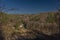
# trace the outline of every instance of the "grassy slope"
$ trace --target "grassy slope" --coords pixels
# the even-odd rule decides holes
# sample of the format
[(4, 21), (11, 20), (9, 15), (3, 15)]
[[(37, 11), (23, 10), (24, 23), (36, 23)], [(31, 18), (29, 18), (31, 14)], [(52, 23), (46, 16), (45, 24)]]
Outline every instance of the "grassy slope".
[[(5, 36), (5, 38), (6, 40), (9, 40), (9, 39), (12, 36), (12, 33), (13, 35), (16, 34), (17, 35), (19, 34), (20, 36), (23, 36), (28, 38), (29, 35), (29, 38), (35, 38), (36, 36), (35, 35), (36, 35), (36, 31), (40, 33), (42, 32), (43, 34), (51, 35), (56, 33), (58, 33), (58, 28), (55, 19), (51, 19), (51, 20), (54, 20), (54, 22), (51, 22), (50, 19), (48, 19), (48, 21), (45, 20), (47, 19), (47, 16), (48, 18), (52, 18), (49, 15), (52, 14), (53, 15), (52, 17), (54, 18), (54, 14), (55, 14), (54, 12), (49, 12), (49, 13), (41, 13), (41, 14), (31, 14), (31, 15), (26, 14), (26, 15), (22, 15), (21, 13), (20, 15), (17, 14), (17, 15), (14, 15), (14, 14), (5, 14), (5, 13), (0, 13), (0, 26), (1, 28), (0, 28), (2, 31), (4, 35), (3, 36)], [(17, 25), (17, 28), (20, 24), (23, 23), (24, 19), (27, 19), (26, 24), (27, 24), (27, 28), (26, 29), (23, 27), (23, 28), (19, 28), (19, 30), (15, 29), (16, 24)], [(27, 17), (29, 17), (27, 18)], [(27, 22), (27, 21), (29, 21)], [(49, 17), (48, 16), (49, 16)], [(23, 20), (23, 21), (22, 21)], [(17, 24), (18, 24), (18, 25)], [(35, 30), (35, 31), (34, 30)], [(31, 34), (30, 34), (31, 33)], [(34, 35), (33, 35), (34, 34)]]

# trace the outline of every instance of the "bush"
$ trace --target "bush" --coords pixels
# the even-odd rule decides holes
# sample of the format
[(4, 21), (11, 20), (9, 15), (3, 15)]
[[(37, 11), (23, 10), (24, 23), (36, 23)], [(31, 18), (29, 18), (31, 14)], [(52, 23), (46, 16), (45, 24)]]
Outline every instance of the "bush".
[(34, 16), (30, 18), (30, 21), (39, 21), (40, 19), (40, 17), (38, 16)]
[(49, 13), (46, 19), (46, 23), (47, 22), (51, 23), (56, 22), (55, 14), (51, 13)]
[(7, 24), (8, 20), (8, 18), (7, 14), (3, 13), (0, 13), (0, 22), (3, 24)]
[(18, 29), (19, 26), (17, 22), (14, 27), (16, 28), (14, 29)]

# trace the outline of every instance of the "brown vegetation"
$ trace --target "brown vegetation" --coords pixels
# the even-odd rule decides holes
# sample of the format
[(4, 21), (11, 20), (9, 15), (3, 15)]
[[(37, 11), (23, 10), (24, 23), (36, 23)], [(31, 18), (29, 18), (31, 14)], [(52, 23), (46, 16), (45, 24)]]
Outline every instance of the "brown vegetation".
[[(0, 34), (3, 34), (0, 38), (2, 40), (4, 37), (4, 40), (21, 40), (26, 39), (24, 40), (30, 39), (28, 40), (37, 39), (35, 38), (39, 37), (37, 38), (42, 37), (42, 40), (46, 38), (47, 37), (49, 37), (47, 35), (51, 36), (52, 35), (60, 33), (59, 32), (59, 27), (57, 21), (60, 21), (58, 20), (60, 19), (56, 20), (56, 14), (58, 13), (52, 12), (45, 13), (37, 14), (32, 14), (34, 15), (30, 14), (32, 15), (25, 14), (27, 15), (19, 14), (21, 15), (16, 14), (18, 15), (13, 14), (15, 15), (11, 14), (6, 14), (2, 12), (1, 14), (0, 12), (0, 30), (3, 32), (0, 32)], [(23, 24), (23, 27), (22, 28), (18, 27), (22, 24)], [(48, 40), (48, 38), (46, 39)], [(46, 36), (46, 37), (45, 38), (45, 36)], [(2, 39), (1, 38), (2, 36)], [(41, 40), (41, 39), (40, 38), (40, 40)]]

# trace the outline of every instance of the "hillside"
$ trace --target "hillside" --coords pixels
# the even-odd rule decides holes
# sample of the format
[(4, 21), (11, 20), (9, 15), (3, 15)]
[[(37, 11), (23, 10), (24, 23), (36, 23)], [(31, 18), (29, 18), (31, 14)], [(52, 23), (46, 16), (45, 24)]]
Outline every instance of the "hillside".
[[(45, 13), (33, 14), (12, 14), (0, 13), (0, 40), (39, 40), (37, 39), (42, 40), (51, 40), (49, 39), (54, 40), (60, 40), (53, 35), (58, 35), (59, 34), (60, 36), (59, 32), (59, 28), (57, 22), (56, 18), (57, 20), (56, 16), (57, 12), (49, 12)], [(54, 39), (54, 37), (55, 37), (55, 38)]]

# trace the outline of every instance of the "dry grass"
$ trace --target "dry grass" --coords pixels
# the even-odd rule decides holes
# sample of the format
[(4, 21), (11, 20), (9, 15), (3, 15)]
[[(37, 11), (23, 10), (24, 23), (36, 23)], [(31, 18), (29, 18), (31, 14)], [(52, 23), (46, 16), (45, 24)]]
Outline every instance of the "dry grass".
[[(46, 19), (48, 15), (48, 13), (41, 13), (43, 14), (39, 14), (27, 15), (19, 15), (5, 14), (0, 14), (1, 18), (0, 16), (0, 20), (1, 24), (0, 22), (2, 29), (3, 35), (5, 39), (6, 40), (11, 40), (11, 36), (13, 39), (14, 35), (18, 35), (15, 37), (21, 36), (25, 38), (32, 38), (30, 39), (36, 38), (36, 34), (38, 34), (32, 30), (37, 30), (37, 32), (42, 33), (48, 35), (50, 35), (55, 34), (59, 32), (58, 28), (58, 24), (54, 21), (54, 23), (52, 23), (46, 22)], [(22, 27), (23, 28), (19, 28), (19, 27), (22, 22), (22, 25), (24, 21), (26, 16), (27, 17), (30, 19), (28, 19), (26, 18), (27, 19), (26, 24), (27, 25), (26, 28)], [(18, 24), (17, 28), (18, 26), (18, 29), (15, 29), (16, 24)], [(53, 14), (54, 14), (54, 13), (53, 12)], [(2, 15), (2, 16), (1, 17), (1, 15)], [(2, 20), (3, 20), (3, 21), (2, 22)], [(28, 21), (28, 22), (27, 23), (27, 21)], [(0, 29), (1, 29), (1, 28), (0, 27)]]

